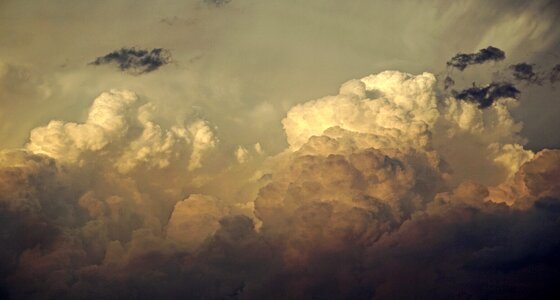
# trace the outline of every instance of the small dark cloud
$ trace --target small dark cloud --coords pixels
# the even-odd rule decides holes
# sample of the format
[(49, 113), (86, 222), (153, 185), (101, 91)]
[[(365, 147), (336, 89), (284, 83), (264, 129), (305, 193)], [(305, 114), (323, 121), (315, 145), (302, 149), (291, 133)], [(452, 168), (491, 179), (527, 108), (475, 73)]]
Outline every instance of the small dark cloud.
[(204, 2), (205, 3), (209, 5), (220, 6), (225, 5), (232, 1), (233, 0), (203, 0)]
[(89, 64), (100, 65), (110, 64), (117, 65), (120, 70), (134, 75), (138, 75), (151, 72), (156, 70), (163, 65), (168, 64), (171, 60), (171, 55), (168, 49), (156, 48), (149, 50), (130, 48), (121, 48), (120, 50), (114, 51), (104, 56), (96, 58), (97, 59)]
[(542, 80), (540, 78), (534, 70), (534, 65), (523, 62), (524, 63), (520, 63), (516, 64), (510, 66), (511, 71), (512, 70), (514, 78), (517, 80), (522, 81), (533, 84), (542, 84)]
[(486, 108), (490, 106), (497, 100), (501, 98), (516, 98), (520, 92), (513, 84), (505, 82), (494, 82), (484, 87), (478, 87), (473, 85), (473, 87), (457, 92), (456, 90), (452, 91), (454, 97), (457, 99), (470, 102), (477, 103), (480, 109)]
[(554, 66), (549, 74), (549, 79), (551, 83), (554, 83), (560, 80), (560, 64), (556, 64), (558, 65)]
[(160, 21), (160, 23), (163, 23), (168, 25), (171, 26), (175, 24), (177, 22), (178, 18), (179, 17), (175, 16), (171, 18), (162, 18)]
[(459, 53), (453, 57), (450, 61), (447, 62), (447, 65), (458, 69), (462, 71), (468, 67), (466, 66), (477, 64), (482, 64), (489, 61), (499, 61), (505, 59), (505, 52), (495, 47), (490, 46), (480, 50), (476, 53), (467, 54), (463, 53)]
[(454, 86), (455, 82), (451, 77), (447, 76), (446, 77), (444, 80), (444, 86), (445, 90), (446, 90), (451, 87)]

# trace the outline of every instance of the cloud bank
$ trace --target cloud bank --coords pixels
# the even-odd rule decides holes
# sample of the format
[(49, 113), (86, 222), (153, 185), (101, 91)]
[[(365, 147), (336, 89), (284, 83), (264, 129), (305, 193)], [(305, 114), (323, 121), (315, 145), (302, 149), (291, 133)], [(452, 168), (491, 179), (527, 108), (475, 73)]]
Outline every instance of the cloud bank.
[(266, 158), (259, 143), (252, 147), (241, 146), (225, 151), (229, 160), (222, 159), (212, 149), (217, 148), (220, 131), (211, 125), (211, 121), (195, 118), (173, 124), (158, 121), (158, 106), (127, 90), (112, 90), (96, 97), (84, 122), (53, 121), (32, 131), (25, 149), (4, 150), (0, 155), (0, 245), (0, 294), (16, 299), (98, 299), (103, 298), (170, 299), (297, 299), (324, 298), (357, 299), (422, 297), (431, 298), (490, 298), (558, 295), (556, 279), (560, 271), (558, 235), (560, 231), (560, 150), (543, 150), (537, 153), (524, 149), (525, 140), (520, 134), (521, 126), (508, 111), (518, 103), (507, 93), (494, 93), (491, 102), (482, 109), (480, 103), (454, 97), (440, 90), (436, 77), (428, 72), (416, 75), (394, 71), (387, 71), (344, 82), (338, 93), (293, 106), (282, 121), (289, 146), (280, 153)]

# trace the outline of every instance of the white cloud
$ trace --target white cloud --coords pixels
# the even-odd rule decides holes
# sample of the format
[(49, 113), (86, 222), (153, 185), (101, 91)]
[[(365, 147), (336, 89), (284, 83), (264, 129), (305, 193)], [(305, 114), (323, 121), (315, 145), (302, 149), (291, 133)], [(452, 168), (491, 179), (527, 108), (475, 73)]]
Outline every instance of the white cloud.
[(115, 161), (115, 165), (120, 172), (126, 173), (141, 165), (146, 167), (163, 168), (169, 166), (173, 161), (180, 162), (184, 156), (188, 158), (185, 167), (191, 170), (201, 167), (203, 157), (207, 151), (215, 147), (217, 140), (213, 131), (207, 121), (196, 119), (186, 125), (178, 124), (166, 129), (153, 120), (154, 105), (149, 103), (139, 107), (137, 95), (130, 91), (112, 90), (97, 97), (90, 108), (87, 120), (83, 123), (65, 122), (56, 120), (49, 122), (47, 126), (35, 128), (31, 133), (27, 149), (37, 154), (44, 154), (64, 163), (72, 163), (84, 164), (85, 156), (93, 154), (107, 157)]
[[(466, 179), (475, 179), (485, 183), (495, 183), (513, 175), (520, 165), (532, 156), (531, 152), (523, 149), (524, 140), (519, 135), (521, 124), (514, 121), (509, 112), (509, 107), (513, 105), (513, 100), (503, 99), (487, 109), (481, 110), (474, 104), (455, 99), (438, 90), (435, 76), (426, 72), (416, 76), (395, 71), (386, 71), (343, 84), (338, 95), (326, 97), (294, 106), (282, 122), (292, 151), (298, 150), (314, 136), (327, 136), (341, 140), (355, 148), (398, 149), (406, 151), (410, 149), (427, 152), (434, 151), (450, 164), (457, 182)], [(472, 165), (488, 174), (475, 178), (478, 174), (468, 172)], [(305, 151), (309, 151), (311, 145), (307, 145)], [(469, 151), (465, 157), (465, 148)]]

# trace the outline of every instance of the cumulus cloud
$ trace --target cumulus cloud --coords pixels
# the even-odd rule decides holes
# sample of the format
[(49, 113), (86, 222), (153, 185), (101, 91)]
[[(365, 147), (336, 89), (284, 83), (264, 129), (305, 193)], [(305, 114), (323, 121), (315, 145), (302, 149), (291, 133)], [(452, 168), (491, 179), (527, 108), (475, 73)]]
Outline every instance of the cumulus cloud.
[(115, 160), (114, 165), (122, 172), (126, 173), (139, 166), (162, 168), (169, 166), (172, 161), (179, 161), (182, 156), (189, 155), (188, 169), (193, 170), (200, 167), (205, 153), (215, 147), (217, 141), (212, 129), (205, 120), (195, 120), (189, 124), (178, 124), (166, 129), (153, 121), (153, 105), (149, 103), (141, 105), (136, 94), (130, 91), (112, 90), (97, 97), (90, 108), (88, 116), (84, 123), (65, 122), (56, 120), (50, 122), (45, 126), (36, 128), (31, 131), (30, 140), (26, 148), (34, 153), (47, 155), (56, 159), (61, 162), (84, 164), (89, 156), (110, 157)]
[[(381, 73), (345, 83), (341, 88), (339, 94), (304, 103), (293, 107), (282, 122), (292, 151), (299, 149), (313, 136), (326, 136), (343, 140), (348, 147), (359, 149), (371, 147), (379, 149), (412, 149), (436, 153), (450, 164), (456, 177), (464, 179), (476, 177), (483, 182), (498, 181), (513, 174), (524, 160), (508, 160), (503, 157), (527, 152), (521, 148), (513, 145), (522, 145), (525, 141), (518, 135), (522, 125), (514, 121), (509, 112), (513, 87), (496, 84), (460, 93), (455, 97), (442, 97), (438, 90), (435, 77), (428, 73), (415, 76), (409, 74), (391, 71)], [(459, 157), (457, 153), (464, 153), (467, 146), (473, 158)], [(491, 107), (488, 102), (504, 98)], [(476, 168), (484, 169), (484, 175), (476, 173)], [(478, 160), (481, 164), (472, 164)]]
[(500, 61), (505, 59), (505, 52), (493, 46), (488, 47), (480, 50), (476, 53), (471, 53), (467, 54), (463, 53), (459, 53), (453, 57), (447, 63), (448, 66), (455, 68), (461, 71), (465, 70), (469, 65), (481, 64), (492, 61)]
[[(208, 121), (198, 119), (169, 126), (156, 122), (157, 105), (145, 102), (132, 92), (115, 90), (102, 94), (92, 103), (87, 120), (81, 123), (54, 121), (33, 131), (26, 149), (0, 152), (0, 243), (8, 246), (0, 248), (0, 292), (13, 298), (98, 299), (102, 298), (173, 299), (261, 299), (280, 298), (299, 299), (326, 298), (357, 299), (424, 297), (428, 298), (544, 296), (554, 292), (555, 280), (548, 275), (558, 273), (558, 250), (560, 187), (560, 150), (544, 150), (535, 154), (523, 148), (524, 140), (519, 134), (521, 126), (508, 112), (517, 102), (504, 98), (483, 109), (477, 104), (442, 93), (434, 74), (412, 75), (391, 70), (344, 83), (337, 94), (293, 106), (282, 121), (290, 147), (262, 161), (256, 158), (239, 165), (235, 160), (251, 154), (265, 155), (259, 143), (251, 147), (239, 146), (233, 158), (231, 150), (224, 151), (230, 161), (211, 156), (223, 168), (208, 176), (200, 186), (188, 182), (197, 180), (193, 168), (204, 168), (202, 157), (214, 155), (209, 150), (218, 146), (216, 134)], [(236, 187), (227, 176), (243, 183)], [(170, 168), (184, 162), (183, 168)]]
[(537, 153), (533, 158), (523, 165), (513, 178), (497, 186), (490, 189), (491, 194), (489, 198), (497, 202), (502, 202), (521, 207), (527, 207), (532, 205), (541, 198), (560, 198), (560, 191), (557, 182), (560, 175), (560, 150), (550, 150), (546, 149)]
[(438, 116), (437, 101), (433, 88), (436, 82), (435, 76), (426, 72), (418, 77), (403, 73), (386, 71), (377, 75), (372, 75), (359, 80), (349, 81), (342, 86), (338, 95), (324, 98), (298, 105), (290, 109), (283, 123), (291, 149), (295, 150), (302, 146), (311, 136), (323, 134), (326, 130), (339, 128), (355, 132), (370, 134), (373, 147), (395, 147), (399, 148), (406, 147), (423, 148), (428, 145), (430, 126), (434, 124)]
[(89, 64), (94, 65), (101, 65), (110, 64), (115, 65), (122, 71), (124, 71), (134, 75), (138, 75), (151, 72), (156, 70), (162, 66), (168, 64), (171, 60), (171, 55), (169, 50), (161, 48), (156, 48), (149, 50), (145, 49), (125, 48), (118, 50), (97, 58)]
[(131, 118), (128, 111), (131, 109), (131, 104), (137, 101), (137, 97), (134, 93), (127, 91), (115, 91), (107, 93), (103, 93), (96, 99), (92, 105), (86, 122), (82, 124), (74, 123), (66, 123), (62, 121), (52, 121), (46, 126), (33, 129), (30, 135), (30, 141), (26, 148), (35, 153), (44, 154), (60, 160), (66, 160), (71, 162), (75, 162), (79, 160), (81, 154), (86, 151), (99, 151), (112, 141), (124, 136), (128, 130), (128, 124)]
[(238, 146), (234, 153), (236, 158), (239, 163), (245, 163), (249, 158), (249, 152), (244, 147), (240, 146)]
[(167, 238), (175, 242), (188, 249), (193, 250), (202, 244), (205, 240), (213, 235), (220, 227), (220, 219), (228, 214), (228, 209), (216, 198), (209, 196), (195, 194), (184, 200), (178, 202), (175, 205), (166, 230), (166, 234)]

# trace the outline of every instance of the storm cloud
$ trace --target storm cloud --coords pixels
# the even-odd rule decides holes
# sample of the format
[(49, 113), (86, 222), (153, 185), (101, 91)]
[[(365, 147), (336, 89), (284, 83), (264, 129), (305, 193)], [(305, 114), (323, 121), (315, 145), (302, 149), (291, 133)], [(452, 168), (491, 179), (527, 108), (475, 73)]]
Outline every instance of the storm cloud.
[(505, 59), (505, 52), (493, 46), (488, 47), (480, 50), (476, 53), (468, 53), (470, 54), (462, 53), (458, 53), (447, 62), (447, 65), (453, 68), (455, 68), (461, 71), (465, 70), (468, 66), (472, 65), (481, 64), (492, 61), (500, 61)]
[(106, 55), (97, 58), (89, 64), (94, 65), (116, 65), (120, 70), (134, 75), (138, 75), (154, 71), (171, 62), (171, 55), (169, 50), (161, 48), (155, 48), (150, 50), (131, 48), (121, 48), (120, 50), (114, 51)]
[[(530, 299), (560, 296), (560, 151), (557, 146), (557, 90), (547, 84), (536, 85), (514, 79), (509, 65), (527, 61), (546, 84), (558, 58), (544, 53), (556, 53), (560, 36), (558, 0), (444, 1), (300, 1), (296, 5), (289, 1), (170, 1), (163, 4), (137, 0), (26, 4), (20, 1), (6, 0), (0, 6), (0, 33), (9, 47), (0, 47), (0, 198), (0, 299), (339, 299)], [(135, 63), (155, 48), (172, 50), (174, 65), (146, 71), (150, 63)], [(508, 60), (475, 58), (481, 53), (464, 54), (457, 67), (444, 65), (453, 54), (476, 52), (490, 44), (507, 53)], [(115, 49), (115, 58), (95, 67), (86, 63)], [(144, 47), (118, 49), (114, 44)], [(4, 144), (8, 132), (15, 138)]]
[[(509, 102), (500, 100), (482, 110), (477, 102), (445, 97), (435, 76), (429, 73), (414, 75), (390, 70), (345, 82), (336, 94), (293, 106), (282, 121), (290, 147), (262, 162), (260, 145), (253, 150), (239, 146), (230, 164), (216, 174), (211, 164), (218, 139), (209, 123), (197, 119), (170, 127), (156, 123), (158, 108), (130, 91), (111, 90), (95, 98), (84, 123), (54, 121), (33, 130), (26, 149), (0, 152), (0, 207), (3, 247), (1, 292), (15, 299), (37, 298), (78, 299), (121, 298), (257, 299), (270, 298), (310, 299), (327, 297), (361, 299), (421, 296), (430, 297), (501, 297), (555, 292), (555, 279), (541, 275), (558, 273), (557, 255), (560, 245), (554, 238), (560, 231), (558, 220), (560, 197), (560, 151), (546, 149), (535, 154), (524, 149), (519, 125), (508, 112)], [(214, 196), (215, 186), (227, 185), (226, 194)], [(471, 157), (456, 157), (460, 150), (468, 149)], [(484, 169), (485, 177), (472, 170)]]

